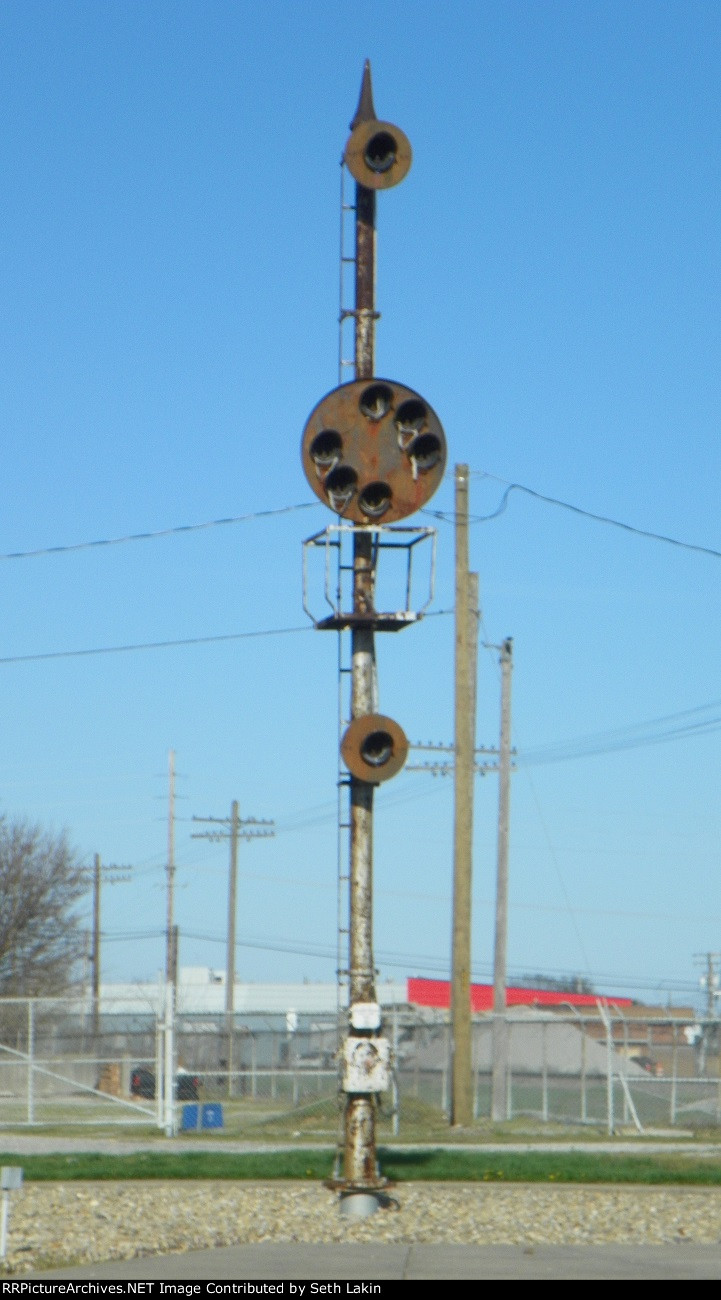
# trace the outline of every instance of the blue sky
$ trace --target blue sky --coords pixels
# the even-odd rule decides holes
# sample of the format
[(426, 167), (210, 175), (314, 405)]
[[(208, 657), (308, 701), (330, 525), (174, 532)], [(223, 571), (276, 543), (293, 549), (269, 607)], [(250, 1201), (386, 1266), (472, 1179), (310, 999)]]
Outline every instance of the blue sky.
[[(471, 565), (480, 575), (486, 641), (514, 637), (514, 742), (520, 754), (512, 791), (510, 975), (579, 973), (606, 991), (687, 1002), (697, 997), (696, 955), (719, 949), (719, 556), (642, 537), (515, 490), (496, 515), (508, 482), (634, 527), (718, 552), (720, 203), (718, 164), (721, 13), (716, 3), (570, 0), (377, 4), (162, 0), (5, 0), (0, 9), (0, 154), (5, 183), (0, 341), (4, 461), (0, 548), (2, 556), (252, 515), (247, 521), (110, 546), (2, 560), (0, 810), (67, 831), (83, 857), (133, 865), (134, 881), (103, 890), (103, 968), (107, 979), (152, 977), (164, 961), (167, 762), (173, 748), (177, 767), (177, 911), (183, 964), (224, 966), (227, 849), (192, 839), (192, 816), (225, 816), (236, 798), (243, 816), (276, 819), (277, 837), (240, 848), (237, 975), (251, 980), (333, 979), (335, 967), (337, 639), (312, 631), (301, 606), (301, 541), (333, 520), (304, 482), (298, 448), (307, 414), (337, 381), (339, 164), (366, 57), (372, 61), (376, 110), (408, 134), (415, 154), (408, 180), (378, 198), (378, 372), (424, 393), (446, 427), (449, 471), (430, 508), (452, 512), (454, 464), (471, 465)], [(377, 795), (375, 956), (383, 977), (447, 973), (450, 939), (452, 783), (407, 771)], [(416, 740), (452, 740), (453, 527), (439, 519), (436, 615), (397, 637), (378, 638), (380, 705)], [(497, 784), (492, 775), (476, 783), (473, 973), (483, 979), (491, 969)], [(495, 651), (481, 652), (478, 687), (478, 744), (497, 742), (499, 678)], [(28, 656), (291, 628), (289, 634), (48, 660)]]

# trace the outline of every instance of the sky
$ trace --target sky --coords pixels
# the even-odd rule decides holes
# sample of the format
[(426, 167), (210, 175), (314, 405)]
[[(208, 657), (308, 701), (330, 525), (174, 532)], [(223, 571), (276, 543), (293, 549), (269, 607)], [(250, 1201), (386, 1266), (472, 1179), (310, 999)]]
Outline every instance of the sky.
[[(197, 838), (202, 816), (274, 819), (275, 837), (240, 844), (236, 970), (241, 981), (333, 981), (336, 967), (338, 648), (336, 634), (316, 632), (303, 607), (302, 542), (334, 521), (303, 478), (299, 441), (310, 410), (338, 381), (340, 163), (366, 57), (371, 60), (376, 111), (410, 137), (414, 161), (406, 181), (378, 197), (377, 373), (420, 391), (441, 418), (449, 450), (446, 476), (426, 511), (407, 522), (437, 528), (436, 582), (427, 618), (399, 635), (377, 637), (380, 704), (414, 742), (453, 742), (454, 466), (470, 466), (470, 559), (481, 587), (477, 744), (498, 744), (499, 642), (514, 638), (509, 978), (580, 976), (610, 995), (699, 1004), (701, 961), (721, 948), (718, 763), (721, 734), (719, 480), (721, 228), (719, 169), (721, 10), (715, 0), (386, 0), (385, 4), (278, 0), (4, 0), (0, 7), (0, 163), (5, 180), (0, 238), (3, 489), (0, 516), (0, 813), (67, 834), (84, 862), (129, 867), (132, 880), (102, 886), (102, 974), (105, 981), (152, 979), (165, 964), (169, 752), (176, 764), (174, 918), (180, 929), (180, 964), (224, 969), (229, 847)], [(406, 770), (376, 794), (374, 951), (381, 979), (449, 975), (453, 821), (452, 780)], [(498, 781), (491, 773), (475, 783), (472, 977), (488, 980), (492, 967)], [(324, 612), (320, 571), (310, 565), (308, 605)]]

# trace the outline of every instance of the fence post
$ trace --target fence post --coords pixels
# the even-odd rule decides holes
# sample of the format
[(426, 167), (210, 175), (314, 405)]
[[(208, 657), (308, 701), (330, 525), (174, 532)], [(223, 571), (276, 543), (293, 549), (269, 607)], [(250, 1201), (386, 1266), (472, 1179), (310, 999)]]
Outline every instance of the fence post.
[(399, 1136), (400, 1121), (399, 1098), (399, 1071), (398, 1048), (399, 1037), (398, 1028), (398, 1008), (395, 1002), (393, 1007), (392, 1028), (393, 1056), (392, 1085), (392, 1132), (394, 1137)]
[(585, 1023), (582, 1019), (581, 1024), (581, 1123), (586, 1124), (588, 1119), (587, 1108), (587, 1080), (586, 1076), (587, 1058), (587, 1036), (585, 1028)]
[(508, 1020), (508, 1014), (506, 1011), (507, 1025), (507, 1043), (508, 1053), (506, 1065), (507, 1067), (507, 1089), (506, 1096), (507, 1100), (506, 1113), (506, 1118), (510, 1121), (513, 1117), (512, 1072), (512, 1025)]
[(604, 1005), (601, 1000), (597, 999), (599, 1014), (606, 1028), (607, 1062), (607, 1131), (609, 1136), (613, 1135), (615, 1127), (614, 1118), (613, 1070), (613, 1038), (612, 1017), (610, 1009), (607, 1003)]
[(542, 1032), (542, 1122), (547, 1123), (549, 1118), (548, 1095), (547, 1051), (547, 1021), (544, 1019), (541, 1026)]
[(27, 1057), (28, 1061), (27, 1078), (27, 1122), (30, 1124), (34, 1123), (35, 1116), (34, 1101), (34, 1065), (35, 1033), (34, 1000), (29, 998), (27, 1006)]
[[(175, 1132), (174, 1093), (174, 987), (172, 981), (168, 980), (165, 987), (164, 1056), (163, 1100), (164, 1104), (164, 1121), (163, 1126), (167, 1137), (173, 1137)], [(156, 1093), (160, 1089), (156, 1085)]]
[[(629, 1057), (628, 1026), (626, 1018), (621, 1011), (622, 1021), (624, 1050), (623, 1055), (623, 1069), (624, 1077), (626, 1074), (626, 1067)], [(629, 1112), (627, 1091), (624, 1087), (623, 1094), (623, 1124), (628, 1126), (629, 1118)]]
[(672, 1026), (673, 1035), (672, 1040), (672, 1072), (670, 1096), (670, 1122), (673, 1127), (676, 1123), (677, 1109), (677, 1083), (678, 1027), (675, 1021)]
[(474, 1084), (473, 1087), (473, 1119), (477, 1120), (479, 1115), (480, 1107), (479, 1091), (480, 1091), (480, 1044), (477, 1052), (476, 1063), (473, 1075)]

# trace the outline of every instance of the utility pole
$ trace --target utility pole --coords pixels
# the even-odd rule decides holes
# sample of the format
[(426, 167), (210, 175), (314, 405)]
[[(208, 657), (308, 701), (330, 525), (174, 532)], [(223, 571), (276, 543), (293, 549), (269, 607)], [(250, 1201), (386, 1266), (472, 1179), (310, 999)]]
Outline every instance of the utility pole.
[(721, 952), (709, 952), (704, 954), (699, 954), (694, 957), (695, 964), (705, 966), (706, 973), (700, 979), (700, 986), (706, 990), (706, 1014), (709, 1019), (715, 1019), (717, 1015), (717, 999), (719, 995), (719, 976), (717, 972), (717, 962), (721, 961)]
[(101, 860), (99, 854), (94, 854), (93, 892), (93, 970), (92, 993), (92, 1030), (94, 1038), (97, 1039), (99, 1032), (100, 994), (100, 973), (101, 901), (100, 897), (101, 883)]
[(455, 702), (454, 789), (454, 857), (451, 997), (451, 1123), (455, 1126), (469, 1126), (473, 1118), (472, 1059), (472, 1024), (470, 998), (472, 862), (473, 800), (476, 683), (476, 668), (478, 576), (469, 574), (468, 525), (468, 465), (457, 465), (455, 482)]
[(95, 853), (93, 872), (93, 934), (92, 957), (92, 1032), (96, 1039), (99, 1035), (101, 974), (101, 887), (103, 882), (112, 884), (125, 882), (131, 879), (130, 868), (109, 864), (103, 869), (100, 855)]
[(199, 823), (216, 825), (224, 829), (194, 833), (191, 838), (205, 839), (215, 842), (228, 840), (230, 844), (227, 931), (225, 1014), (227, 1042), (228, 1094), (230, 1097), (233, 1067), (233, 1045), (237, 888), (238, 839), (250, 840), (260, 838), (273, 837), (275, 832), (274, 820), (240, 819), (238, 801), (233, 800), (231, 806), (230, 818), (199, 817), (194, 815), (192, 820)]
[(167, 909), (166, 932), (166, 981), (175, 991), (178, 976), (177, 957), (177, 947), (174, 930), (174, 889), (175, 867), (174, 836), (175, 808), (175, 752), (170, 749), (169, 754), (168, 852), (167, 857)]
[(706, 1072), (708, 1054), (715, 1048), (718, 1052), (719, 1029), (718, 1024), (718, 999), (721, 995), (720, 988), (721, 981), (719, 977), (717, 963), (721, 962), (721, 952), (708, 952), (704, 954), (694, 954), (694, 964), (705, 967), (705, 974), (700, 977), (700, 986), (706, 990), (706, 1023), (703, 1024), (699, 1048), (698, 1072), (703, 1076)]
[(506, 1013), (508, 907), (508, 871), (510, 814), (511, 734), (511, 707), (512, 639), (507, 637), (500, 648), (501, 680), (501, 721), (499, 751), (499, 785), (496, 904), (494, 958), (493, 1035), (491, 1118), (495, 1122), (505, 1121), (507, 1110), (507, 1065), (508, 1051)]

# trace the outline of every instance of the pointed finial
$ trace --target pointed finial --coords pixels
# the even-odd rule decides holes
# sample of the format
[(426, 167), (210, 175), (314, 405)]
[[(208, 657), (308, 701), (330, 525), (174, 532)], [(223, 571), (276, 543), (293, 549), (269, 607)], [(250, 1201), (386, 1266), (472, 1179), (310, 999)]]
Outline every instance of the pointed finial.
[(354, 117), (350, 124), (351, 132), (362, 122), (376, 119), (376, 114), (373, 102), (373, 97), (370, 59), (365, 59), (360, 95), (357, 109)]

